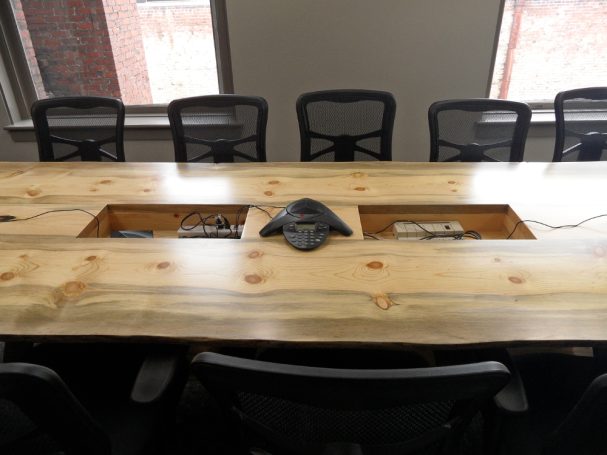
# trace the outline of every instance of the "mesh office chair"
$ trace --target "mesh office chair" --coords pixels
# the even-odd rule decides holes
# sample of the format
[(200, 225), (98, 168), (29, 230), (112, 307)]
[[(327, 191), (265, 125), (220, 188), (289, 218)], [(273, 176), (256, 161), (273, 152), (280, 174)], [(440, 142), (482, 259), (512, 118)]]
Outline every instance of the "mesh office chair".
[(42, 366), (23, 363), (0, 364), (0, 453), (8, 455), (145, 455), (157, 452), (159, 438), (166, 420), (167, 409), (159, 404), (129, 402), (128, 397), (114, 396), (94, 405), (85, 407), (53, 370)]
[(380, 160), (391, 161), (392, 133), (396, 107), (396, 103), (392, 94), (386, 92), (362, 90), (333, 90), (307, 93), (300, 96), (297, 101), (296, 106), (299, 124), (301, 144), (301, 161), (334, 161), (338, 162)]
[(485, 99), (463, 99), (434, 102), (430, 107), (428, 113), (431, 147), (430, 162), (447, 161), (479, 162), (484, 161), (506, 161), (517, 162), (523, 159), (525, 143), (531, 117), (531, 110), (527, 104), (503, 100)]
[(508, 381), (509, 372), (501, 363), (493, 362), (434, 368), (374, 370), (333, 369), (279, 364), (239, 358), (212, 353), (201, 353), (194, 358), (191, 369), (205, 387), (234, 421), (234, 432), (245, 436), (231, 438), (234, 444), (240, 443), (239, 453), (248, 453), (252, 446), (274, 454), (396, 454), (442, 454), (453, 453), (468, 423), (477, 413)]
[(96, 97), (86, 97), (62, 97), (39, 100), (32, 104), (31, 113), (38, 144), (40, 161), (65, 161), (77, 159), (84, 161), (125, 161), (123, 146), (123, 138), (125, 111), (122, 101), (114, 98)]
[(234, 95), (211, 95), (173, 100), (168, 107), (168, 112), (174, 144), (176, 162), (210, 162), (219, 163), (245, 161), (266, 161), (265, 140), (268, 111), (267, 103), (264, 98)]
[(556, 121), (556, 138), (553, 162), (570, 161), (598, 161), (604, 159), (603, 152), (607, 151), (607, 87), (596, 87), (571, 90), (558, 93), (554, 102)]

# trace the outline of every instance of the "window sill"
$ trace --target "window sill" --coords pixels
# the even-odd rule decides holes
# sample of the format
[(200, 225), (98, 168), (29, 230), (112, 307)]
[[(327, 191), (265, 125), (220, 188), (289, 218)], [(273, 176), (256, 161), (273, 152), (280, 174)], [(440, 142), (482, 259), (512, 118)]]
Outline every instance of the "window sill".
[[(127, 115), (125, 121), (125, 140), (172, 140), (169, 121), (167, 115), (148, 114)], [(29, 142), (36, 141), (34, 129), (31, 119), (26, 119), (4, 127), (11, 135), (12, 139), (16, 142)]]

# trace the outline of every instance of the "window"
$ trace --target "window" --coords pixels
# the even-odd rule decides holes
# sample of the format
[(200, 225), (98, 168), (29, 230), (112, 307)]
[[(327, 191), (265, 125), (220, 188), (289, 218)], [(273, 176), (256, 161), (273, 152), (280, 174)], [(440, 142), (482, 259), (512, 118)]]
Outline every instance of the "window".
[(127, 106), (165, 104), (177, 98), (231, 91), (231, 77), (227, 64), (218, 69), (216, 54), (224, 63), (230, 60), (216, 52), (216, 47), (227, 49), (227, 43), (219, 43), (227, 37), (225, 29), (225, 0), (82, 0), (66, 4), (65, 0), (10, 0), (10, 11), (13, 21), (12, 46), (20, 46), (20, 63), (12, 56), (13, 69), (20, 79), (25, 71), (29, 77), (29, 91), (22, 101), (28, 106), (36, 99), (57, 96), (93, 95), (120, 97)]
[(533, 102), (547, 102), (551, 104), (557, 92), (576, 88), (607, 85), (607, 32), (607, 2), (603, 0), (505, 0), (502, 22), (496, 56), (490, 96), (496, 98)]

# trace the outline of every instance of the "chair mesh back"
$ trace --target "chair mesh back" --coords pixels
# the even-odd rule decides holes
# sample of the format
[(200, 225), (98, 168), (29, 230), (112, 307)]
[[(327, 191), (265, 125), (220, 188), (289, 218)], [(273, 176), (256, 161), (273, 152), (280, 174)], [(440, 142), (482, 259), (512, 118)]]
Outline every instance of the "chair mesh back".
[(298, 101), (297, 108), (302, 139), (302, 161), (356, 161), (391, 160), (391, 139), (395, 108), (395, 103), (392, 95), (384, 92), (354, 91), (339, 91), (316, 92), (302, 95)]
[(590, 89), (579, 89), (560, 93), (555, 100), (555, 110), (557, 118), (557, 136), (553, 161), (595, 161), (607, 159), (607, 109), (607, 88), (594, 88)]
[(169, 117), (171, 122), (177, 162), (208, 162), (212, 163), (231, 162), (265, 161), (265, 129), (267, 118), (267, 105), (263, 99), (252, 97), (239, 97), (231, 95), (189, 98), (172, 102), (169, 106)]
[(34, 103), (32, 110), (32, 116), (38, 137), (41, 161), (124, 161), (123, 145), (122, 141), (124, 122), (124, 113), (122, 104), (119, 100), (105, 99), (98, 103), (95, 98), (84, 97), (82, 98), (55, 98)]
[(429, 109), (429, 120), (431, 139), (431, 154), (430, 161), (522, 161), (525, 140), (531, 114), (528, 106), (516, 102), (513, 108), (509, 108), (510, 102), (497, 100), (456, 100), (434, 103)]
[(241, 392), (237, 394), (239, 407), (245, 415), (279, 434), (282, 434), (293, 440), (308, 443), (318, 443), (322, 444), (334, 441), (354, 441), (364, 445), (393, 444), (418, 437), (449, 422), (455, 402), (451, 400), (431, 403), (414, 403), (409, 405), (363, 410), (348, 410), (311, 406), (273, 397)]
[(202, 353), (194, 359), (192, 369), (203, 384), (225, 408), (235, 413), (246, 431), (245, 442), (248, 446), (260, 445), (266, 450), (308, 455), (319, 454), (337, 444), (359, 445), (364, 453), (382, 454), (439, 454), (446, 447), (457, 443), (467, 425), (483, 404), (502, 388), (510, 376), (503, 365), (492, 362), (463, 366), (401, 370), (348, 370), (308, 367), (247, 360), (210, 353)]
[(64, 453), (59, 449), (59, 445), (45, 432), (40, 429), (17, 404), (12, 401), (5, 398), (0, 398), (0, 453), (10, 455), (59, 455)]

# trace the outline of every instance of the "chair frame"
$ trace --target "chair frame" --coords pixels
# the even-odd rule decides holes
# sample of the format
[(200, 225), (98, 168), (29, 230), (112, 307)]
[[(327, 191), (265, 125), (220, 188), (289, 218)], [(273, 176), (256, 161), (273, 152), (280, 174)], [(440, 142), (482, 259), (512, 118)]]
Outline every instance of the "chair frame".
[(238, 409), (235, 391), (254, 393), (290, 401), (305, 405), (343, 410), (367, 410), (449, 399), (462, 400), (458, 409), (448, 422), (412, 439), (387, 445), (368, 445), (364, 447), (348, 441), (336, 441), (337, 445), (345, 444), (358, 450), (366, 448), (375, 454), (407, 453), (411, 450), (440, 442), (448, 447), (457, 442), (459, 434), (480, 408), (505, 386), (510, 377), (509, 369), (497, 362), (485, 362), (465, 365), (425, 368), (373, 370), (320, 368), (304, 366), (279, 364), (239, 358), (206, 352), (197, 355), (192, 362), (192, 371), (221, 406), (235, 417), (235, 421), (256, 433), (274, 446), (270, 450), (298, 454), (325, 453), (334, 446), (333, 442), (324, 443), (299, 441), (295, 444), (287, 440), (285, 436), (270, 429)]
[[(262, 97), (227, 94), (211, 95), (185, 98), (174, 100), (168, 105), (168, 114), (173, 140), (176, 162), (196, 162), (211, 156), (214, 163), (234, 162), (234, 156), (239, 156), (250, 161), (266, 162), (266, 130), (268, 115), (268, 102)], [(256, 134), (248, 137), (235, 140), (222, 139), (216, 140), (208, 140), (185, 136), (181, 111), (187, 107), (233, 108), (237, 105), (248, 105), (258, 108), (258, 113), (256, 127)], [(256, 144), (257, 160), (253, 160), (247, 155), (234, 150), (234, 146), (246, 142), (250, 142), (254, 140)], [(210, 151), (202, 155), (189, 159), (187, 155), (187, 143), (203, 144), (211, 147)]]
[(5, 397), (16, 404), (42, 429), (58, 442), (63, 448), (67, 449), (67, 454), (111, 455), (111, 444), (108, 435), (103, 431), (55, 372), (43, 366), (21, 363), (0, 364), (0, 398)]
[[(452, 147), (461, 152), (457, 155), (444, 161), (463, 161), (468, 162), (491, 161), (499, 161), (486, 155), (486, 150), (498, 147), (510, 147), (510, 162), (519, 162), (523, 160), (525, 144), (532, 114), (530, 107), (525, 103), (512, 101), (482, 98), (474, 98), (472, 99), (460, 99), (437, 101), (430, 106), (428, 112), (428, 119), (431, 146), (430, 157), (430, 162), (437, 162), (440, 154), (440, 145)], [(477, 144), (457, 144), (445, 141), (440, 138), (438, 114), (447, 110), (461, 110), (470, 112), (499, 111), (511, 111), (517, 114), (514, 134), (511, 140), (490, 144), (481, 145)]]
[(607, 87), (590, 87), (570, 90), (559, 92), (556, 96), (554, 102), (556, 135), (555, 133), (555, 147), (552, 162), (561, 162), (565, 156), (578, 150), (580, 151), (578, 161), (599, 161), (603, 150), (607, 148), (607, 136), (605, 133), (599, 134), (585, 133), (575, 133), (574, 135), (580, 138), (580, 143), (564, 151), (566, 127), (564, 104), (567, 100), (579, 98), (584, 98), (607, 101)]
[[(379, 161), (392, 161), (392, 142), (393, 128), (396, 110), (396, 102), (394, 97), (390, 92), (358, 89), (341, 89), (339, 90), (330, 90), (305, 93), (299, 96), (296, 105), (300, 134), (301, 152), (301, 161), (309, 162), (328, 152), (335, 151), (335, 162), (349, 162), (354, 161), (354, 152), (358, 151), (377, 158), (375, 154), (355, 144), (360, 140), (375, 137), (380, 137)], [(362, 101), (380, 101), (385, 105), (381, 130), (354, 136), (344, 135), (333, 136), (312, 132), (310, 128), (310, 120), (306, 110), (308, 103), (323, 101), (342, 103), (352, 103)], [(311, 154), (311, 138), (325, 139), (334, 143), (330, 148)]]
[[(114, 161), (125, 162), (123, 138), (124, 132), (125, 110), (123, 102), (117, 98), (90, 96), (79, 96), (77, 97), (59, 97), (40, 100), (33, 103), (31, 109), (31, 114), (39, 150), (39, 161), (63, 161), (78, 156), (84, 161), (101, 161), (102, 156)], [(77, 140), (65, 138), (51, 134), (47, 114), (48, 109), (60, 108), (89, 109), (99, 107), (111, 108), (116, 110), (116, 123), (114, 135), (102, 140)], [(53, 143), (62, 143), (78, 147), (76, 151), (59, 158), (54, 157)], [(103, 144), (116, 143), (116, 157), (102, 149)]]

